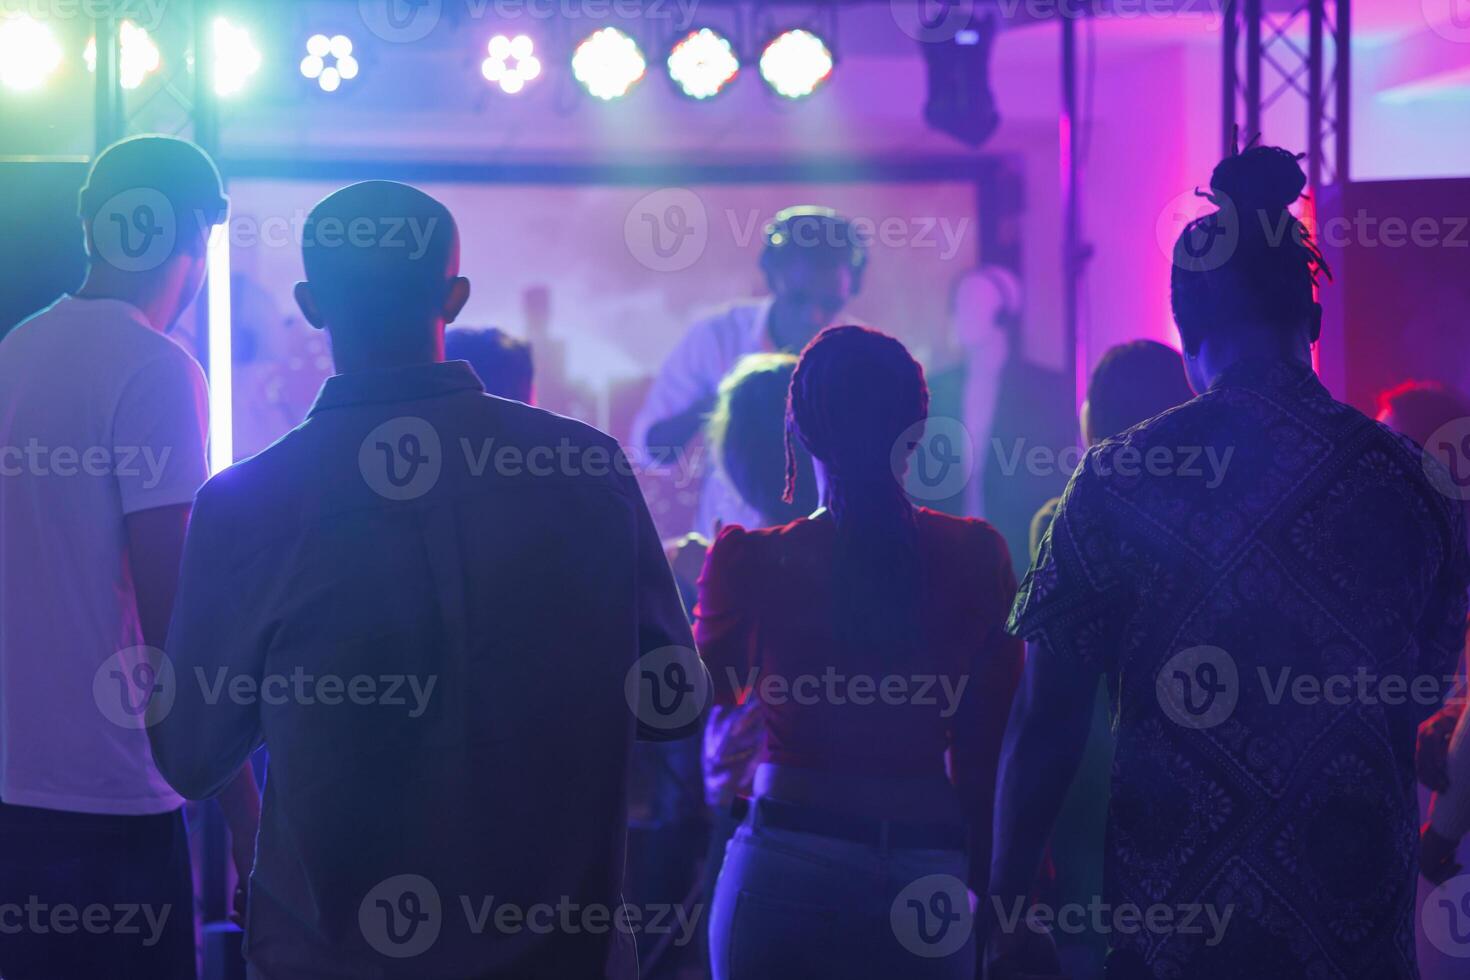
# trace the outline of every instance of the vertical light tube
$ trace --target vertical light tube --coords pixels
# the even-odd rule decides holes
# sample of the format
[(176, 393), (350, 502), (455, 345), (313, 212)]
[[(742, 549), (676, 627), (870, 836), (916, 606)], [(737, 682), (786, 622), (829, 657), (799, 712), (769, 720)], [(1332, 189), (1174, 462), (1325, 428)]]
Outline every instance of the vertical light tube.
[(230, 246), (227, 221), (211, 228), (207, 251), (208, 368), (210, 413), (209, 455), (211, 473), (216, 473), (233, 464), (233, 432), (232, 337), (230, 275)]

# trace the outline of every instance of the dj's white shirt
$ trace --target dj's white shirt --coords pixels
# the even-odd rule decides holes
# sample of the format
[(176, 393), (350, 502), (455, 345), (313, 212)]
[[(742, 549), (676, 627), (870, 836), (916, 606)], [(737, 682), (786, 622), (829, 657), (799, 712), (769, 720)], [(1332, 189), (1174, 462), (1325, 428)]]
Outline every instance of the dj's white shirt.
[(14, 329), (0, 344), (0, 801), (10, 804), (87, 813), (136, 815), (169, 812), (183, 802), (158, 773), (151, 755), (136, 681), (150, 670), (140, 649), (143, 643), (127, 550), (125, 515), (154, 508), (190, 503), (206, 477), (207, 391), (201, 368), (183, 348), (150, 325), (142, 312), (119, 300), (64, 297)]
[[(735, 304), (694, 323), (663, 363), (634, 422), (631, 444), (640, 455), (648, 454), (647, 433), (657, 423), (682, 414), (701, 402), (714, 398), (721, 380), (748, 354), (773, 351), (768, 322), (772, 301), (768, 299)], [(701, 457), (681, 452), (677, 459), (649, 459), (661, 469), (674, 471), (676, 479), (700, 479), (701, 485), (695, 527), (687, 529), (712, 537), (716, 522), (758, 528), (763, 522), (759, 514), (745, 503), (707, 449)], [(678, 533), (681, 529), (665, 528), (665, 533)]]

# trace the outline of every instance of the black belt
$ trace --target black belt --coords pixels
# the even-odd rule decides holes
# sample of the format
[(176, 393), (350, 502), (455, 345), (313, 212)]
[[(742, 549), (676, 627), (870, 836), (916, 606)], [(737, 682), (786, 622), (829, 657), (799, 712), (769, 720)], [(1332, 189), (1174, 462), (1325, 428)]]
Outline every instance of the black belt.
[(836, 838), (879, 848), (963, 851), (967, 849), (967, 836), (963, 827), (950, 824), (929, 824), (877, 819), (819, 809), (781, 801), (765, 796), (752, 801), (753, 825)]

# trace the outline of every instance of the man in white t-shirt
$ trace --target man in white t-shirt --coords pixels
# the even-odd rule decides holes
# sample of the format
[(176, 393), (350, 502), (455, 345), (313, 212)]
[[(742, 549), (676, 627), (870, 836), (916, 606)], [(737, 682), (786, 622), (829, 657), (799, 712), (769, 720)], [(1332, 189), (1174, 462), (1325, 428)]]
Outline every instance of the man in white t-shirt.
[[(209, 229), (225, 219), (227, 204), (215, 166), (196, 145), (167, 137), (137, 137), (108, 147), (95, 161), (78, 201), (90, 266), (82, 287), (19, 325), (0, 343), (0, 933), (0, 976), (13, 980), (35, 977), (195, 977), (192, 884), (180, 798), (161, 777), (152, 761), (143, 712), (150, 698), (170, 699), (178, 682), (161, 659), (191, 502), (206, 477), (207, 399), (202, 369), (167, 333), (201, 289)], [(248, 764), (221, 799), (234, 836), (236, 859), (247, 873), (259, 804)]]
[[(850, 299), (858, 294), (867, 260), (867, 243), (854, 225), (829, 208), (799, 206), (781, 210), (766, 227), (760, 265), (772, 294), (768, 299), (736, 304), (695, 323), (665, 360), (636, 418), (631, 444), (658, 465), (683, 465), (682, 451), (702, 428), (715, 403), (720, 383), (746, 354), (776, 351), (799, 353), (818, 332), (833, 324)], [(695, 527), (688, 529), (711, 537), (716, 522), (758, 527), (762, 518), (744, 503), (725, 475), (711, 466), (703, 482)]]

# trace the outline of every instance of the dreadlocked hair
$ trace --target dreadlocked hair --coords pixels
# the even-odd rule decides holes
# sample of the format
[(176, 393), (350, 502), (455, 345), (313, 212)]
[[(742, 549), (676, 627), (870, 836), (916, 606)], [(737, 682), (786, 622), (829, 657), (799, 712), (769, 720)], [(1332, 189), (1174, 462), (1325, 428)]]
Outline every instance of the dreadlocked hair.
[(917, 437), (912, 430), (928, 416), (929, 394), (922, 369), (899, 340), (878, 331), (858, 326), (837, 326), (822, 331), (804, 350), (791, 380), (787, 413), (787, 502), (795, 498), (798, 469), (797, 442), (822, 463), (827, 478), (825, 503), (837, 530), (834, 554), (834, 633), (844, 646), (873, 663), (910, 652), (918, 645), (918, 609), (922, 588), (916, 513), (900, 483), (904, 465)]
[(1307, 182), (1299, 162), (1302, 156), (1277, 147), (1249, 145), (1222, 160), (1212, 172), (1209, 191), (1195, 191), (1217, 207), (1186, 226), (1174, 246), (1170, 304), (1186, 350), (1196, 351), (1204, 338), (1247, 322), (1288, 329), (1313, 316), (1320, 276), (1331, 279), (1331, 270), (1307, 227), (1288, 210), (1302, 195)]

